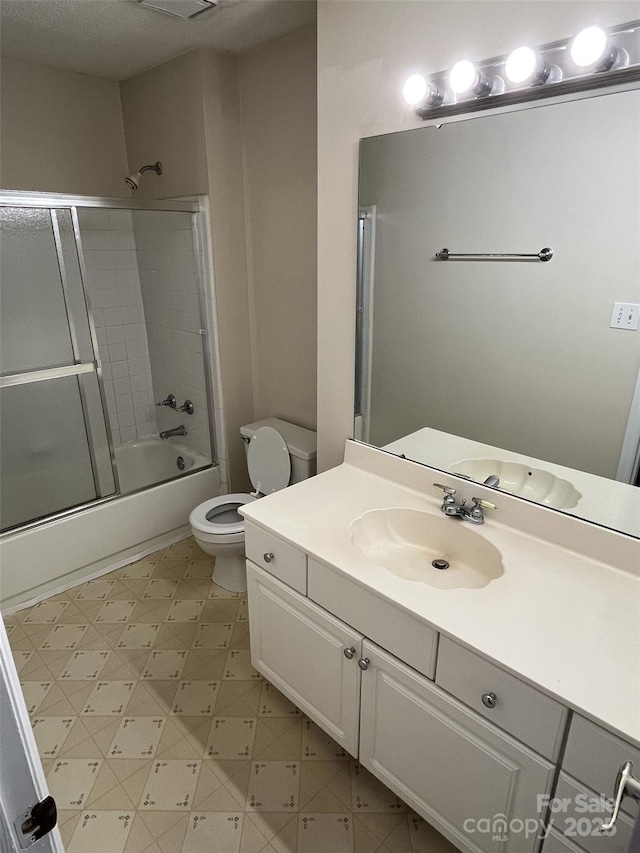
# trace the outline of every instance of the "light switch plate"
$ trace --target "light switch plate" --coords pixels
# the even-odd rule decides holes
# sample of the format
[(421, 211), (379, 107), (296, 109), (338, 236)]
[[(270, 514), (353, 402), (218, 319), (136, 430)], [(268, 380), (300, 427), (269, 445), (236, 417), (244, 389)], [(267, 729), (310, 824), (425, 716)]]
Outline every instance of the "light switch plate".
[(610, 328), (615, 328), (631, 330), (637, 330), (640, 322), (640, 304), (630, 303), (621, 303), (615, 302), (610, 321)]

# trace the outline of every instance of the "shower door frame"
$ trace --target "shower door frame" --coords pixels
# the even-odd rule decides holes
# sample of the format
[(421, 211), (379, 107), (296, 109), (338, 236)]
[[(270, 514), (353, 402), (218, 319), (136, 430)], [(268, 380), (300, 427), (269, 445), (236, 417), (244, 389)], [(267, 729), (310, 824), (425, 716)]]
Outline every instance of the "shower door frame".
[[(51, 210), (54, 227), (55, 242), (66, 297), (61, 249), (55, 225), (56, 221), (54, 211), (61, 209), (70, 210), (93, 352), (94, 362), (115, 485), (115, 493), (103, 497), (98, 494), (95, 499), (19, 525), (0, 533), (0, 539), (16, 533), (39, 527), (54, 521), (115, 500), (142, 492), (161, 484), (176, 480), (218, 465), (214, 414), (212, 360), (212, 323), (208, 315), (205, 282), (206, 271), (210, 265), (205, 263), (200, 219), (203, 215), (201, 203), (194, 201), (118, 198), (13, 190), (0, 190), (0, 208), (15, 207), (47, 209)], [(211, 462), (194, 472), (189, 471), (121, 495), (113, 438), (108, 413), (100, 353), (89, 293), (80, 226), (77, 208), (89, 208), (149, 211), (182, 212), (191, 214), (191, 227), (199, 300), (203, 363), (205, 379)], [(93, 372), (93, 368), (82, 364), (76, 364), (71, 366), (33, 372), (31, 379), (7, 376), (3, 384), (7, 386), (35, 380), (35, 374), (51, 374), (42, 379)], [(85, 413), (85, 395), (79, 382), (83, 406), (84, 421), (95, 481), (96, 475), (89, 423)], [(75, 334), (72, 318), (69, 313), (70, 333), (73, 341)]]

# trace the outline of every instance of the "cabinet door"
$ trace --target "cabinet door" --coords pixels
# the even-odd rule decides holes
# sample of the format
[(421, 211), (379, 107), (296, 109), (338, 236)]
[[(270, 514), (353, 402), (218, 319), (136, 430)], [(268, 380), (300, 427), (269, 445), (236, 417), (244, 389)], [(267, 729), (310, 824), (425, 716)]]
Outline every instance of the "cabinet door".
[(357, 757), (359, 724), (360, 672), (358, 665), (362, 649), (362, 635), (251, 563), (247, 563), (248, 594), (252, 665), (353, 756)]
[(360, 762), (463, 851), (502, 853), (530, 853), (538, 848), (541, 828), (537, 797), (550, 792), (554, 766), (483, 719), (411, 669), (366, 640), (363, 645), (363, 656), (371, 662), (362, 679)]

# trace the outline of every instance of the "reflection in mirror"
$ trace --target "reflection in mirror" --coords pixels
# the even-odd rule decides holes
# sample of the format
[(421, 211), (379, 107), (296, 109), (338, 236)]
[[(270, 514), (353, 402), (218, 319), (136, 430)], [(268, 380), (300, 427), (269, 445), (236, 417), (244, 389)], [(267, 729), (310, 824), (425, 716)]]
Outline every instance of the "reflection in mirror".
[[(640, 91), (632, 90), (365, 139), (360, 150), (356, 411), (355, 438), (480, 482), (497, 476), (495, 488), (640, 537), (640, 382), (640, 336), (636, 319), (640, 302)], [(481, 257), (488, 254), (532, 254), (533, 258)], [(542, 263), (536, 253), (550, 246), (554, 257)], [(442, 249), (469, 257), (442, 257)]]

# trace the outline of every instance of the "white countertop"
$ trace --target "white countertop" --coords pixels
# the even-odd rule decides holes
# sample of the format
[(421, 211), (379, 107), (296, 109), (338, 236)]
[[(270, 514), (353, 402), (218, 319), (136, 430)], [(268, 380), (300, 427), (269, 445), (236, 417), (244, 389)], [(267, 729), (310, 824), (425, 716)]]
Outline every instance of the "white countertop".
[[(640, 565), (640, 542), (537, 507), (528, 507), (516, 498), (501, 495), (499, 510), (487, 513), (487, 523), (473, 530), (500, 549), (505, 573), (481, 589), (440, 590), (419, 582), (405, 580), (368, 560), (350, 541), (350, 524), (368, 510), (397, 506), (439, 514), (440, 494), (432, 487), (437, 471), (364, 445), (348, 442), (345, 464), (241, 508), (240, 512), (249, 520), (270, 530), (317, 559), (328, 564), (447, 635), (481, 653), (576, 710), (640, 745), (640, 575), (632, 570)], [(520, 531), (515, 526), (519, 519), (532, 517), (532, 513), (554, 531), (556, 544)], [(582, 542), (597, 542), (600, 552), (610, 550), (617, 568), (579, 553)], [(568, 541), (572, 550), (558, 546), (555, 515), (570, 528)], [(478, 486), (470, 486), (475, 493), (492, 498)], [(452, 519), (452, 536), (458, 522)]]

